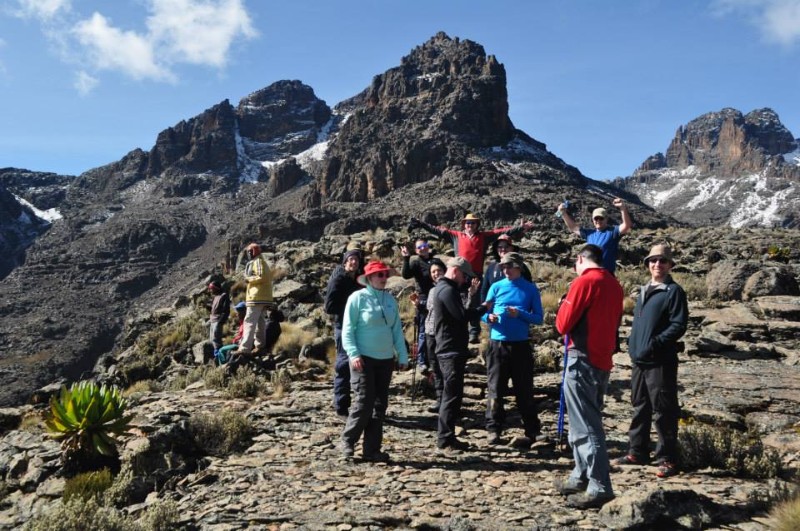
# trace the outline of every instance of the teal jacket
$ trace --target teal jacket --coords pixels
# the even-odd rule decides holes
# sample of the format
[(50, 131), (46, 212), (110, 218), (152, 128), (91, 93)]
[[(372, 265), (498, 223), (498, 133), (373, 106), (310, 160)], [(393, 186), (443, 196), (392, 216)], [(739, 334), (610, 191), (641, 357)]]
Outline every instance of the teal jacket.
[(402, 328), (398, 305), (393, 296), (386, 291), (374, 289), (371, 285), (349, 295), (345, 308), (342, 330), (342, 346), (351, 360), (364, 355), (376, 359), (393, 359), (397, 353), (398, 363), (405, 366), (408, 362), (408, 354)]

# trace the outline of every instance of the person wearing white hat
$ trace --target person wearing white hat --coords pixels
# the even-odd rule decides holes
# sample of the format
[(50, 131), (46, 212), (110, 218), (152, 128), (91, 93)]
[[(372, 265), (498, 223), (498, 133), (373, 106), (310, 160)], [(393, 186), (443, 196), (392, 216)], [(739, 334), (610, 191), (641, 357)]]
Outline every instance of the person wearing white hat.
[(596, 245), (602, 249), (603, 253), (602, 266), (611, 273), (615, 273), (619, 242), (622, 236), (630, 232), (633, 225), (627, 206), (621, 198), (617, 197), (611, 203), (621, 211), (622, 223), (618, 225), (608, 225), (608, 211), (604, 208), (595, 208), (592, 214), (593, 228), (583, 228), (574, 220), (564, 202), (558, 205), (558, 211), (570, 231), (584, 239), (587, 243)]

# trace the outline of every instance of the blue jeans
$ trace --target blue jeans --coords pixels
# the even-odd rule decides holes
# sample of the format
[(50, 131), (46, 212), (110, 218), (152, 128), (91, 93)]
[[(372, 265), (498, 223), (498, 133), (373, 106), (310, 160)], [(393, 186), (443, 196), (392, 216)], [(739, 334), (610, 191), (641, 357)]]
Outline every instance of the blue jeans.
[(608, 384), (610, 373), (593, 367), (583, 353), (570, 349), (565, 379), (564, 390), (569, 422), (569, 442), (573, 449), (575, 467), (570, 476), (570, 484), (588, 482), (587, 495), (614, 496), (610, 478), (610, 468), (602, 419), (602, 413), (604, 397)]

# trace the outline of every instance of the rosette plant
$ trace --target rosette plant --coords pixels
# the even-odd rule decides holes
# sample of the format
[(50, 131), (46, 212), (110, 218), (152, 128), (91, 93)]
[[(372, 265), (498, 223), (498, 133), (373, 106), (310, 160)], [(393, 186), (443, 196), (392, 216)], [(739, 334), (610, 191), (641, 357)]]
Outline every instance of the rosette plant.
[[(133, 415), (125, 416), (125, 410), (127, 405), (118, 388), (104, 385), (100, 386), (89, 380), (76, 383), (69, 388), (62, 386), (59, 395), (50, 398), (50, 413), (46, 420), (47, 429), (52, 437), (62, 441), (62, 449), (65, 467), (69, 465), (70, 461), (101, 456), (117, 456), (115, 436), (125, 432)], [(85, 469), (88, 463), (81, 464), (71, 463)]]

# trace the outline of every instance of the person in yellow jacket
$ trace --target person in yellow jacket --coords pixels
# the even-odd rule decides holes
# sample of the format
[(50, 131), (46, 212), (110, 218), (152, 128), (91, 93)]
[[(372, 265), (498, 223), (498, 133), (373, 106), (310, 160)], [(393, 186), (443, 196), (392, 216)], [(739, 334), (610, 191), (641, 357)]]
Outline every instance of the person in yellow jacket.
[(261, 349), (266, 341), (266, 312), (273, 305), (272, 284), (272, 274), (265, 259), (261, 253), (261, 246), (255, 243), (250, 243), (245, 250), (248, 260), (244, 272), (247, 288), (245, 301), (247, 308), (244, 323), (244, 331), (242, 340), (236, 353), (248, 355)]

